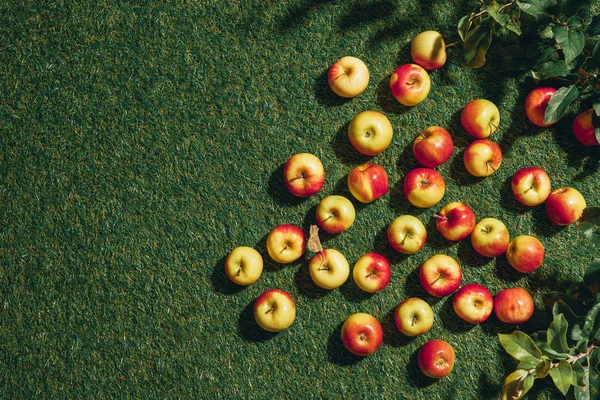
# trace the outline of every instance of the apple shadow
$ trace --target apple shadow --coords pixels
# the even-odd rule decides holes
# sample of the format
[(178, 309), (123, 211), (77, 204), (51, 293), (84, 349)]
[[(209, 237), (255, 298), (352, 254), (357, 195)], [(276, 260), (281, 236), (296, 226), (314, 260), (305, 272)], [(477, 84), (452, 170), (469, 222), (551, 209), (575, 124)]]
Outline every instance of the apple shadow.
[(390, 84), (391, 72), (377, 84), (375, 91), (375, 102), (379, 108), (383, 110), (386, 113), (400, 115), (405, 113), (409, 111), (411, 107), (405, 106), (396, 100), (391, 93)]
[(278, 334), (278, 332), (270, 332), (263, 329), (259, 326), (254, 317), (254, 301), (250, 303), (243, 309), (238, 318), (238, 332), (246, 341), (258, 343), (264, 342), (272, 338)]
[(352, 121), (348, 121), (340, 127), (336, 133), (332, 141), (332, 147), (337, 158), (342, 164), (349, 165), (360, 165), (367, 162), (372, 159), (372, 157), (361, 154), (353, 147), (348, 137), (348, 128), (351, 122)]
[(449, 167), (451, 179), (461, 186), (472, 186), (481, 182), (486, 177), (477, 177), (470, 174), (466, 168), (464, 164), (464, 154), (466, 149), (461, 149), (455, 156), (451, 158)]
[(502, 200), (500, 203), (501, 207), (507, 211), (521, 215), (526, 213), (532, 208), (527, 206), (526, 206), (516, 200), (512, 192), (512, 176), (508, 176), (504, 181), (500, 191), (500, 195)]
[(341, 340), (341, 330), (344, 322), (341, 322), (331, 334), (328, 339), (327, 348), (328, 360), (333, 363), (339, 366), (351, 366), (356, 364), (365, 359), (348, 351), (343, 344)]
[(245, 286), (236, 284), (230, 280), (227, 276), (225, 272), (225, 262), (228, 256), (223, 256), (217, 263), (213, 269), (211, 276), (212, 286), (215, 291), (226, 295), (230, 295), (235, 294), (241, 292), (249, 286)]
[(427, 234), (427, 244), (436, 250), (445, 250), (453, 246), (456, 242), (447, 239), (443, 237), (437, 228), (436, 218), (433, 216), (425, 223)]
[(302, 263), (296, 272), (294, 276), (295, 284), (300, 294), (310, 299), (320, 299), (328, 295), (330, 291), (322, 288), (315, 284), (310, 275), (310, 272), (307, 263)]
[[(315, 225), (319, 228), (318, 233), (319, 239), (324, 248), (326, 248), (325, 244), (329, 241), (337, 236), (339, 234), (333, 234), (327, 232), (318, 225), (316, 218), (316, 211), (318, 207), (318, 203), (314, 205), (306, 212), (303, 223), (304, 229), (308, 241), (308, 233), (311, 225)], [(308, 247), (306, 252), (309, 252)]]
[[(419, 366), (418, 361), (418, 354), (420, 350), (420, 346), (410, 356), (408, 364), (406, 368), (410, 381), (413, 382), (416, 387), (421, 388), (425, 388), (434, 384), (439, 381), (437, 379), (431, 378), (422, 373)], [(452, 396), (447, 398), (453, 398)]]
[(323, 105), (334, 107), (341, 106), (351, 101), (353, 98), (345, 98), (337, 95), (333, 92), (329, 86), (328, 80), (328, 76), (329, 66), (315, 79), (314, 86), (314, 90), (315, 96), (318, 102)]
[(401, 333), (398, 329), (395, 323), (395, 311), (397, 306), (395, 306), (388, 311), (381, 322), (383, 333), (384, 331), (384, 342), (389, 345), (395, 348), (402, 348), (408, 345), (416, 338), (407, 336)]
[(405, 283), (405, 293), (406, 297), (417, 297), (422, 299), (432, 306), (440, 302), (444, 298), (432, 296), (428, 293), (424, 289), (420, 282), (420, 274), (421, 264), (415, 268), (406, 276)]
[(387, 226), (380, 229), (376, 235), (373, 242), (373, 251), (382, 255), (387, 259), (390, 264), (392, 268), (392, 274), (394, 274), (394, 266), (400, 264), (408, 258), (408, 255), (399, 252), (392, 248), (388, 241), (387, 230)]
[(471, 266), (480, 267), (485, 265), (492, 261), (492, 258), (485, 257), (476, 252), (473, 247), (471, 243), (471, 239), (470, 236), (458, 242), (458, 257), (462, 265), (467, 265)]
[(283, 171), (286, 163), (282, 163), (278, 168), (274, 170), (269, 179), (268, 184), (267, 192), (273, 200), (274, 200), (279, 204), (285, 206), (296, 206), (306, 201), (309, 197), (299, 197), (292, 194), (290, 192), (285, 185)]
[(445, 298), (444, 297), (444, 302), (438, 312), (439, 319), (444, 328), (453, 332), (460, 333), (468, 332), (472, 330), (478, 324), (472, 324), (467, 322), (463, 320), (458, 316), (454, 310), (453, 305), (454, 294)]
[(407, 214), (418, 217), (427, 212), (427, 208), (423, 208), (417, 207), (408, 202), (404, 193), (404, 177), (394, 185), (389, 192), (390, 200), (390, 205), (393, 210), (398, 214), (398, 216)]
[(526, 277), (527, 275), (520, 272), (514, 269), (507, 260), (506, 255), (502, 255), (495, 258), (495, 266), (494, 271), (496, 276), (500, 279), (507, 282), (517, 282)]
[(346, 300), (351, 301), (357, 303), (367, 300), (373, 297), (376, 293), (367, 292), (361, 289), (355, 282), (352, 275), (353, 267), (351, 265), (350, 275), (346, 282), (339, 288), (340, 291)]
[(539, 206), (533, 207), (531, 214), (533, 221), (533, 225), (535, 233), (540, 236), (544, 237), (549, 238), (554, 236), (567, 227), (563, 226), (560, 226), (553, 223), (549, 218), (546, 211), (545, 205), (541, 205)]

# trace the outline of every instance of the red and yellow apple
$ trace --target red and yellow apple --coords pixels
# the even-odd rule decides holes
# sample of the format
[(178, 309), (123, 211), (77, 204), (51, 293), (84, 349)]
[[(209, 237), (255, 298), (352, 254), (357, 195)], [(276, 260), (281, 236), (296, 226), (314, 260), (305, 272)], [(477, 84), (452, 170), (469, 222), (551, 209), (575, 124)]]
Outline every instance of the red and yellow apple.
[(486, 257), (496, 257), (505, 253), (510, 241), (509, 231), (503, 222), (495, 218), (484, 218), (476, 224), (471, 234), (471, 240), (474, 250), (478, 253)]
[(349, 265), (344, 255), (337, 250), (328, 248), (314, 255), (309, 262), (309, 269), (310, 275), (314, 283), (320, 287), (326, 289), (335, 289), (345, 283), (349, 275), (350, 270)]
[(296, 306), (291, 295), (285, 291), (278, 289), (269, 289), (263, 293), (256, 299), (253, 310), (255, 319), (259, 326), (264, 329), (271, 332), (277, 332), (286, 329), (294, 322), (296, 314)]
[(592, 119), (594, 113), (594, 109), (590, 109), (577, 115), (573, 122), (572, 127), (574, 135), (579, 142), (585, 146), (596, 146), (600, 145), (600, 137), (596, 134), (595, 129), (600, 127), (594, 127)]
[(446, 162), (452, 155), (454, 148), (452, 137), (447, 130), (439, 126), (430, 126), (422, 132), (414, 139), (412, 148), (414, 156), (419, 163), (430, 168), (434, 168)]
[(421, 299), (416, 297), (411, 297), (401, 302), (396, 308), (394, 315), (395, 324), (401, 333), (407, 336), (413, 337), (423, 334), (429, 330), (433, 324), (434, 318), (434, 314), (432, 309), (428, 303)]
[(578, 190), (571, 187), (563, 187), (554, 190), (550, 193), (545, 203), (547, 215), (554, 224), (561, 226), (572, 224), (580, 219), (586, 206), (586, 202), (583, 196)]
[(323, 186), (325, 178), (325, 172), (322, 164), (319, 158), (312, 154), (308, 153), (298, 153), (289, 158), (284, 167), (284, 181), (287, 188), (292, 194), (301, 197), (308, 197), (320, 191)]
[(381, 290), (387, 286), (391, 277), (391, 268), (389, 262), (382, 254), (371, 252), (360, 257), (355, 263), (353, 271), (353, 278), (358, 287), (363, 290), (370, 293), (375, 293)]
[(366, 356), (373, 353), (379, 349), (383, 341), (383, 330), (381, 325), (377, 319), (370, 314), (364, 313), (355, 313), (346, 319), (342, 326), (341, 333), (341, 340), (345, 348), (353, 354), (360, 356)]
[(496, 172), (500, 166), (502, 161), (502, 153), (500, 147), (495, 142), (485, 139), (479, 139), (469, 144), (465, 150), (463, 158), (464, 164), (468, 172), (472, 175), (478, 177), (486, 177)]
[(420, 66), (415, 64), (404, 64), (396, 69), (392, 74), (390, 80), (390, 87), (393, 97), (405, 106), (415, 106), (424, 100), (427, 96), (430, 90), (430, 77), (426, 70)]
[(378, 164), (370, 163), (366, 163), (352, 169), (348, 176), (347, 182), (350, 193), (359, 201), (363, 203), (370, 203), (386, 194), (389, 188), (388, 176), (384, 168)]
[(558, 122), (556, 121), (548, 124), (544, 122), (546, 110), (551, 97), (557, 90), (552, 87), (542, 86), (534, 89), (528, 94), (525, 100), (525, 113), (530, 122), (539, 127), (546, 127)]
[(354, 206), (350, 200), (343, 196), (339, 195), (330, 195), (321, 200), (318, 205), (316, 211), (316, 219), (319, 226), (328, 233), (338, 233), (343, 232), (350, 228), (354, 222), (356, 214)]
[(445, 42), (442, 36), (439, 32), (430, 30), (431, 31), (425, 31), (417, 35), (411, 42), (411, 57), (414, 62), (427, 70), (434, 70), (443, 66), (447, 59)]
[(290, 224), (283, 224), (274, 228), (269, 234), (266, 241), (266, 245), (268, 253), (273, 260), (280, 263), (285, 264), (291, 263), (299, 259), (304, 253), (306, 246), (306, 238), (301, 228)]
[(383, 114), (377, 111), (363, 111), (356, 115), (348, 126), (348, 137), (351, 144), (357, 151), (364, 155), (370, 156), (374, 156), (382, 152), (388, 148), (393, 138), (393, 128), (388, 118)]
[(529, 320), (533, 314), (535, 308), (533, 298), (525, 288), (518, 287), (501, 290), (494, 299), (494, 311), (498, 319), (505, 323), (518, 325)]
[(499, 111), (495, 104), (488, 100), (484, 99), (476, 99), (469, 102), (463, 109), (461, 113), (461, 123), (464, 129), (471, 135), (477, 138), (482, 139), (488, 137), (497, 130), (500, 122), (500, 116)]
[(409, 203), (417, 207), (424, 208), (432, 207), (439, 202), (443, 198), (445, 191), (445, 183), (440, 173), (433, 169), (429, 168), (415, 168), (406, 175), (403, 188), (404, 194)]
[(444, 254), (438, 254), (431, 257), (424, 262), (421, 267), (419, 276), (421, 285), (426, 292), (432, 296), (441, 297), (451, 294), (459, 288), (462, 280), (462, 270), (456, 259)]
[(349, 56), (345, 56), (338, 60), (329, 68), (328, 75), (328, 83), (332, 91), (339, 96), (347, 98), (355, 97), (364, 91), (368, 85), (370, 77), (368, 69), (363, 61), (355, 57)]
[(230, 252), (225, 261), (225, 271), (228, 278), (233, 282), (239, 285), (250, 285), (258, 280), (263, 270), (263, 259), (259, 252), (253, 248), (245, 246), (239, 246)]
[(448, 375), (452, 370), (454, 366), (455, 356), (454, 350), (450, 344), (440, 339), (435, 339), (427, 342), (420, 348), (417, 359), (419, 367), (423, 374), (431, 378), (438, 379)]
[(545, 251), (543, 244), (536, 237), (528, 235), (519, 235), (510, 242), (506, 252), (506, 256), (509, 263), (515, 270), (524, 273), (529, 273), (535, 270), (542, 265), (544, 259)]
[(551, 182), (549, 176), (543, 169), (536, 167), (527, 167), (519, 170), (514, 174), (511, 183), (511, 190), (516, 200), (522, 204), (529, 206), (536, 206), (542, 204), (547, 198), (551, 191)]
[(436, 218), (436, 226), (439, 232), (448, 240), (457, 241), (461, 240), (469, 236), (473, 230), (476, 222), (475, 216), (471, 208), (466, 204), (459, 202), (451, 202), (442, 208), (438, 213), (433, 216)]
[(494, 300), (489, 290), (481, 284), (472, 283), (464, 286), (454, 295), (453, 302), (453, 308), (458, 317), (471, 324), (478, 324), (488, 319), (492, 312), (494, 304)]
[(393, 220), (388, 227), (387, 232), (388, 241), (393, 248), (397, 251), (404, 254), (412, 254), (418, 252), (425, 244), (427, 237), (427, 232), (422, 222), (417, 218), (411, 215), (402, 215)]

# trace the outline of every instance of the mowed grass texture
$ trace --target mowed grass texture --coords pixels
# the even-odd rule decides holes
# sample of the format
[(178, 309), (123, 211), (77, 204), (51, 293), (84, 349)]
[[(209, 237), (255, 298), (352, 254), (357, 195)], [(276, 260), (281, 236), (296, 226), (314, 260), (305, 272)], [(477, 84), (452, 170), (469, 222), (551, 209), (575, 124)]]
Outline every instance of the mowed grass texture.
[[(423, 30), (436, 29), (451, 43), (459, 38), (454, 27), (461, 16), (476, 8), (478, 1), (174, 1), (148, 2), (68, 1), (5, 2), (0, 7), (0, 393), (2, 398), (338, 398), (477, 399), (498, 397), (504, 377), (517, 365), (500, 347), (496, 335), (514, 330), (494, 318), (476, 327), (461, 322), (452, 311), (451, 298), (436, 299), (427, 296), (418, 283), (418, 267), (429, 257), (440, 252), (456, 258), (463, 267), (464, 281), (486, 284), (494, 294), (504, 287), (523, 286), (535, 295), (540, 320), (520, 327), (528, 333), (546, 325), (540, 293), (564, 288), (581, 278), (585, 267), (597, 253), (574, 226), (559, 228), (549, 223), (543, 207), (525, 208), (512, 199), (509, 180), (519, 168), (535, 165), (546, 169), (555, 187), (572, 186), (580, 190), (591, 207), (600, 205), (598, 149), (582, 148), (571, 135), (570, 124), (582, 105), (575, 104), (561, 122), (548, 129), (534, 128), (523, 115), (524, 97), (536, 85), (528, 76), (497, 73), (498, 40), (492, 46), (486, 67), (476, 70), (465, 68), (460, 47), (450, 48), (447, 65), (431, 74), (432, 90), (426, 101), (413, 108), (403, 107), (390, 96), (389, 77), (397, 66), (410, 61), (409, 40)], [(274, 226), (287, 222), (309, 229), (319, 200), (330, 194), (349, 195), (345, 176), (355, 166), (369, 160), (383, 165), (390, 176), (390, 193), (370, 205), (357, 204), (357, 221), (346, 233), (321, 236), (324, 246), (340, 250), (352, 265), (365, 252), (378, 251), (393, 264), (390, 286), (373, 296), (362, 293), (351, 280), (332, 292), (316, 288), (307, 271), (310, 254), (285, 267), (269, 260), (264, 239)], [(503, 256), (491, 260), (475, 255), (468, 240), (452, 244), (438, 235), (431, 215), (449, 201), (466, 201), (479, 219), (493, 216), (505, 222), (512, 236), (533, 234), (545, 245), (547, 262), (536, 272), (526, 276), (513, 271)], [(447, 184), (441, 206), (423, 210), (410, 206), (402, 194), (402, 178), (416, 165), (410, 149), (415, 134), (433, 124), (449, 129), (456, 145), (453, 157), (439, 169)], [(483, 180), (470, 177), (462, 163), (462, 153), (471, 139), (460, 126), (460, 111), (468, 101), (482, 96), (499, 105), (502, 121), (494, 137), (505, 153), (499, 172)], [(349, 144), (345, 131), (352, 118), (364, 109), (385, 112), (394, 127), (393, 145), (372, 160), (359, 155)], [(321, 193), (304, 200), (289, 195), (281, 179), (284, 161), (297, 152), (312, 152), (323, 161), (327, 177)], [(291, 292), (297, 304), (297, 319), (289, 329), (276, 335), (261, 330), (252, 319), (253, 300), (269, 287)], [(342, 322), (354, 312), (370, 312), (383, 323), (385, 338), (378, 352), (365, 358), (354, 357), (343, 348), (339, 338)], [(356, 99), (342, 100), (331, 93), (326, 82), (327, 67), (345, 54), (362, 58), (372, 75), (368, 89)], [(391, 314), (398, 303), (408, 296), (421, 296), (434, 306), (435, 324), (427, 334), (410, 340), (396, 331)], [(415, 214), (428, 227), (428, 244), (416, 255), (401, 256), (386, 243), (386, 225), (401, 214)], [(265, 258), (265, 271), (258, 282), (246, 288), (234, 286), (224, 274), (224, 260), (231, 249), (243, 245), (255, 247)], [(456, 366), (449, 376), (436, 382), (420, 374), (415, 357), (421, 345), (433, 338), (445, 339), (456, 349)], [(534, 388), (528, 398), (559, 397), (548, 379)]]

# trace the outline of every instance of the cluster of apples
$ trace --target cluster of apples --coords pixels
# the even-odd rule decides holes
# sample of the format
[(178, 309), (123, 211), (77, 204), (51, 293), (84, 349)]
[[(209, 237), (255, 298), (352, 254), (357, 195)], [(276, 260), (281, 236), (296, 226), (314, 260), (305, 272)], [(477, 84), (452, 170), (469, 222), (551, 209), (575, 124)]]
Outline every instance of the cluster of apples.
[[(471, 324), (483, 323), (493, 312), (501, 322), (520, 324), (530, 319), (534, 309), (533, 299), (525, 289), (519, 287), (500, 290), (495, 297), (481, 284), (469, 284), (462, 287), (462, 269), (456, 260), (446, 254), (436, 254), (421, 265), (419, 276), (421, 285), (430, 296), (443, 297), (453, 294), (453, 308), (459, 318)], [(459, 241), (469, 237), (474, 250), (486, 258), (505, 255), (510, 265), (522, 273), (532, 272), (543, 264), (544, 245), (534, 236), (520, 235), (511, 240), (506, 224), (495, 218), (484, 218), (477, 222), (474, 211), (466, 204), (452, 201), (435, 214), (437, 231), (447, 240)], [(450, 133), (439, 125), (426, 129), (414, 139), (412, 148), (415, 159), (424, 166), (413, 169), (404, 177), (404, 194), (408, 202), (420, 208), (433, 207), (441, 201), (445, 192), (444, 179), (436, 169), (453, 155), (454, 147)], [(350, 266), (344, 255), (336, 249), (311, 248), (302, 229), (296, 225), (283, 224), (274, 228), (267, 237), (266, 246), (269, 255), (276, 263), (287, 264), (296, 261), (309, 249), (315, 253), (307, 264), (311, 278), (318, 287), (333, 290), (344, 284), (350, 276)], [(583, 196), (575, 188), (565, 187), (552, 191), (549, 175), (539, 167), (528, 167), (515, 172), (511, 182), (511, 190), (516, 200), (527, 206), (545, 205), (549, 219), (557, 225), (567, 225), (579, 220), (586, 205)], [(489, 100), (477, 99), (466, 104), (461, 113), (461, 123), (466, 132), (476, 138), (464, 151), (464, 164), (468, 172), (479, 177), (489, 176), (498, 170), (502, 160), (501, 147), (487, 138), (497, 130), (500, 120), (499, 109)], [(411, 106), (423, 101), (429, 90), (429, 77), (425, 71), (441, 67), (446, 60), (444, 40), (438, 32), (428, 31), (416, 36), (410, 48), (414, 63), (396, 69), (389, 84), (394, 97), (404, 105)], [(389, 147), (393, 136), (393, 127), (385, 115), (376, 111), (364, 111), (355, 116), (348, 128), (348, 140), (357, 151), (368, 156), (378, 155)], [(309, 153), (299, 153), (290, 157), (284, 166), (283, 179), (286, 187), (294, 196), (309, 197), (321, 191), (325, 180), (324, 167), (318, 157)], [(268, 331), (276, 332), (288, 328), (296, 317), (296, 307), (291, 294), (279, 289), (268, 289), (255, 300), (254, 316), (259, 326)], [(341, 342), (352, 353), (362, 357), (375, 352), (383, 342), (383, 330), (378, 320), (368, 313), (356, 313), (347, 318), (341, 328)], [(333, 92), (340, 96), (355, 97), (368, 87), (369, 73), (365, 64), (356, 57), (343, 57), (330, 67), (327, 80)], [(372, 163), (366, 163), (351, 170), (346, 181), (353, 198), (363, 203), (373, 202), (387, 193), (389, 188), (388, 175), (382, 166)], [(318, 204), (315, 217), (318, 227), (331, 234), (339, 234), (349, 229), (355, 221), (356, 212), (351, 199), (335, 194), (324, 197)], [(413, 215), (401, 215), (388, 224), (387, 235), (390, 246), (402, 254), (413, 254), (422, 249), (427, 240), (427, 232), (422, 222)], [(421, 335), (430, 329), (434, 321), (434, 314), (428, 302), (412, 296), (395, 307), (394, 322), (399, 331), (408, 336)], [(390, 281), (391, 269), (388, 260), (381, 254), (370, 252), (356, 260), (352, 276), (357, 286), (366, 292), (375, 293), (385, 288)], [(242, 286), (257, 282), (263, 270), (263, 257), (253, 248), (242, 246), (231, 251), (225, 262), (225, 272), (232, 281)], [(424, 375), (440, 379), (453, 369), (454, 353), (452, 346), (443, 340), (436, 339), (428, 342), (419, 350), (418, 363)], [(544, 96), (531, 95), (526, 102), (526, 113), (533, 124), (542, 122), (548, 99)], [(311, 237), (319, 229), (311, 226)]]

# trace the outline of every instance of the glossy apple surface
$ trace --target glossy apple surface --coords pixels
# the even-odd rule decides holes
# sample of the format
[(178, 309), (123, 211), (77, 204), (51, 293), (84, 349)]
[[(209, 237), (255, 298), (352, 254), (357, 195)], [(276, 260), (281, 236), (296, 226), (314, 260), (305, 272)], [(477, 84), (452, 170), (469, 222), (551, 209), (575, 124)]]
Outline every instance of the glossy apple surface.
[(427, 96), (430, 90), (430, 77), (426, 70), (420, 66), (415, 64), (404, 64), (396, 69), (392, 74), (390, 80), (390, 87), (393, 97), (405, 106), (415, 106), (424, 100)]
[(511, 190), (515, 199), (522, 204), (529, 206), (536, 206), (542, 204), (548, 197), (551, 191), (551, 182), (549, 176), (543, 169), (536, 167), (527, 167), (519, 170), (514, 174), (511, 183)]
[(254, 317), (259, 326), (264, 329), (271, 332), (277, 332), (286, 329), (294, 322), (296, 314), (296, 306), (292, 297), (289, 293), (279, 289), (271, 289), (266, 291), (257, 298), (254, 305)]
[(383, 330), (378, 320), (372, 315), (365, 313), (356, 313), (347, 318), (342, 326), (341, 333), (341, 340), (345, 348), (352, 353), (359, 356), (366, 356), (377, 351), (383, 342)]
[(499, 320), (505, 323), (518, 325), (529, 320), (533, 314), (534, 310), (534, 303), (532, 298), (528, 291), (520, 287), (516, 287), (514, 288), (504, 289), (499, 292), (494, 299), (494, 311)]
[(476, 224), (471, 234), (471, 240), (474, 250), (478, 253), (486, 257), (496, 257), (504, 254), (510, 241), (509, 231), (503, 222), (494, 218), (484, 218)]
[(358, 200), (363, 203), (369, 203), (385, 195), (388, 191), (389, 187), (388, 176), (384, 168), (378, 164), (370, 163), (366, 163), (352, 169), (348, 176), (347, 182), (350, 193)]
[(306, 246), (306, 238), (301, 228), (290, 224), (283, 224), (274, 228), (269, 234), (267, 238), (266, 245), (268, 253), (274, 261), (284, 264), (291, 263), (299, 259), (304, 253)]
[(349, 56), (345, 56), (334, 63), (330, 68), (328, 72), (328, 83), (332, 91), (339, 96), (347, 98), (355, 97), (364, 91), (368, 85), (370, 77), (368, 69), (363, 61), (355, 57)]
[(445, 183), (443, 178), (440, 173), (433, 169), (429, 168), (415, 168), (405, 176), (403, 189), (406, 199), (413, 205), (420, 208), (428, 208), (434, 206), (443, 198), (445, 191)]
[(289, 158), (284, 167), (284, 182), (290, 193), (299, 197), (308, 197), (320, 191), (324, 183), (325, 177), (325, 173), (324, 168), (319, 158), (312, 154), (308, 153), (298, 153)]
[(389, 262), (382, 254), (371, 252), (360, 257), (355, 263), (353, 271), (353, 278), (358, 287), (364, 291), (371, 293), (375, 293), (381, 290), (387, 286), (391, 278), (391, 268)]
[(263, 259), (259, 252), (253, 248), (245, 246), (239, 246), (230, 252), (225, 261), (225, 271), (228, 278), (233, 282), (239, 285), (249, 285), (256, 282), (262, 274), (263, 268)]
[(557, 91), (554, 87), (542, 86), (534, 89), (528, 94), (525, 100), (525, 113), (530, 122), (539, 127), (546, 127), (552, 125), (558, 121), (546, 125), (544, 119), (546, 110), (551, 97)]
[(595, 133), (595, 128), (592, 120), (594, 109), (590, 109), (586, 111), (577, 115), (573, 122), (572, 127), (574, 135), (579, 142), (585, 146), (596, 146), (600, 145), (598, 137)]
[(425, 227), (419, 219), (411, 215), (402, 215), (393, 220), (388, 227), (387, 232), (388, 241), (393, 248), (397, 251), (404, 254), (412, 254), (417, 252), (425, 245), (427, 234)]
[(427, 376), (431, 378), (438, 379), (447, 375), (453, 370), (455, 359), (455, 354), (454, 350), (450, 344), (440, 339), (435, 339), (425, 343), (418, 352), (418, 364), (421, 371)]
[(467, 205), (460, 202), (451, 202), (443, 207), (438, 213), (433, 216), (436, 218), (436, 226), (439, 232), (448, 240), (457, 241), (464, 239), (470, 235), (473, 230), (476, 223), (476, 219), (473, 210)]
[(329, 233), (340, 233), (345, 231), (351, 227), (355, 220), (355, 210), (354, 206), (350, 200), (343, 196), (337, 195), (330, 195), (321, 200), (317, 207), (316, 214), (317, 223), (322, 229)]
[(529, 273), (534, 271), (542, 265), (545, 254), (545, 250), (543, 244), (536, 237), (528, 235), (519, 235), (510, 242), (506, 252), (506, 256), (509, 263), (515, 270), (524, 273)]
[(548, 217), (555, 224), (561, 226), (572, 224), (580, 219), (586, 206), (586, 201), (580, 192), (576, 189), (569, 187), (562, 187), (552, 191), (546, 200), (545, 204)]
[(500, 122), (500, 114), (498, 109), (495, 104), (488, 100), (484, 99), (476, 99), (469, 102), (463, 109), (461, 113), (461, 123), (464, 129), (471, 135), (480, 139), (487, 138), (497, 130)]
[(468, 172), (472, 175), (478, 177), (486, 177), (496, 172), (500, 167), (502, 160), (502, 153), (500, 148), (496, 143), (486, 139), (480, 139), (469, 144), (465, 150), (463, 158), (464, 164)]
[(309, 269), (310, 275), (314, 283), (322, 288), (331, 290), (340, 286), (345, 283), (349, 275), (350, 271), (349, 265), (344, 255), (337, 250), (329, 248), (313, 255), (309, 263)]
[(434, 319), (434, 315), (433, 311), (428, 303), (421, 299), (416, 297), (411, 297), (401, 302), (396, 308), (394, 316), (395, 325), (404, 335), (412, 337), (423, 334), (429, 330), (433, 324)]
[(447, 130), (439, 126), (431, 126), (423, 131), (414, 139), (412, 149), (416, 160), (421, 164), (429, 168), (434, 168), (439, 166), (446, 162), (452, 155), (454, 148), (452, 137)]
[(443, 254), (438, 254), (431, 257), (424, 262), (421, 267), (419, 276), (421, 285), (426, 292), (432, 296), (441, 297), (451, 294), (458, 289), (462, 281), (462, 270), (458, 262), (450, 256)]
[(458, 317), (471, 324), (478, 324), (488, 319), (492, 312), (494, 304), (494, 300), (489, 290), (485, 286), (478, 284), (472, 283), (464, 286), (455, 293), (453, 300), (453, 308)]
[(369, 156), (374, 156), (381, 153), (389, 147), (393, 137), (393, 128), (388, 118), (383, 114), (377, 111), (363, 111), (356, 115), (348, 126), (348, 137), (351, 144), (359, 153)]
[(430, 30), (418, 34), (411, 42), (411, 57), (414, 62), (427, 70), (434, 70), (442, 67), (445, 63), (447, 58), (445, 41), (439, 32)]

